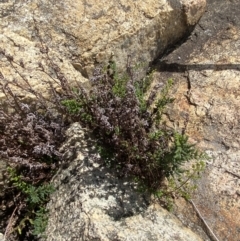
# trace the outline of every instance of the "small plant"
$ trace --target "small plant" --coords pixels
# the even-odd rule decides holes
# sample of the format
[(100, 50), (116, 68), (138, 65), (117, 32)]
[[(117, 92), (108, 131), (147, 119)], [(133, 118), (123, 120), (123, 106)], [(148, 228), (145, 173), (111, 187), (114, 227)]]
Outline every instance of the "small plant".
[[(103, 159), (107, 160), (107, 164), (118, 170), (119, 175), (128, 175), (133, 177), (139, 184), (143, 190), (153, 193), (161, 193), (161, 196), (169, 197), (169, 189), (161, 190), (162, 184), (167, 177), (171, 184), (175, 176), (189, 171), (182, 169), (183, 164), (191, 160), (196, 160), (200, 163), (206, 156), (197, 150), (195, 146), (189, 143), (187, 137), (166, 126), (162, 119), (166, 106), (175, 100), (168, 95), (174, 81), (168, 80), (164, 87), (160, 89), (161, 97), (156, 99), (160, 86), (150, 89), (151, 79), (151, 74), (143, 79), (138, 80), (132, 70), (131, 66), (127, 66), (127, 72), (121, 75), (117, 72), (115, 63), (110, 63), (107, 71), (103, 72), (97, 68), (91, 80), (92, 88), (89, 93), (80, 90), (78, 96), (75, 96), (75, 101), (74, 106), (79, 106), (78, 113), (73, 113), (71, 106), (65, 104), (73, 99), (65, 99), (62, 103), (73, 117), (78, 117), (80, 122), (88, 126), (97, 137)], [(177, 182), (174, 188), (173, 187), (171, 192), (177, 192), (185, 195), (182, 188), (177, 188)], [(83, 113), (88, 116), (90, 121), (82, 117)], [(182, 182), (178, 183), (183, 186), (186, 186), (188, 182)], [(188, 177), (193, 180), (193, 174)], [(147, 91), (151, 91), (147, 98)], [(194, 167), (192, 172), (196, 173)]]
[[(21, 80), (17, 79), (10, 81), (0, 73), (0, 87), (3, 94), (5, 94), (5, 100), (1, 100), (0, 107), (0, 158), (7, 162), (9, 168), (7, 172), (3, 173), (5, 177), (3, 189), (1, 191), (2, 195), (1, 204), (5, 205), (6, 209), (4, 213), (0, 218), (6, 224), (5, 237), (8, 239), (27, 238), (31, 240), (35, 240), (34, 234), (39, 234), (43, 229), (47, 213), (43, 210), (49, 195), (53, 190), (48, 183), (56, 171), (60, 163), (62, 156), (58, 149), (64, 140), (64, 131), (68, 124), (64, 119), (64, 114), (56, 111), (55, 105), (34, 90), (28, 81), (18, 70), (15, 66), (24, 66), (24, 64), (15, 62), (14, 57), (6, 53), (6, 51), (0, 49), (0, 54), (6, 58), (12, 68), (18, 73)], [(35, 96), (35, 99), (22, 98), (13, 91), (14, 88), (24, 92)]]
[(10, 230), (10, 233), (16, 231), (21, 235), (24, 229), (27, 225), (31, 225), (32, 235), (41, 235), (45, 230), (47, 223), (48, 218), (47, 217), (47, 212), (45, 208), (45, 205), (49, 198), (50, 194), (54, 192), (54, 187), (50, 184), (43, 184), (36, 186), (29, 184), (23, 180), (23, 176), (19, 176), (16, 170), (8, 166), (9, 180), (11, 185), (19, 191), (19, 194), (24, 202), (26, 199), (26, 207), (24, 211), (21, 215), (21, 218), (16, 222), (15, 227)]
[[(34, 240), (35, 236), (43, 232), (47, 223), (47, 212), (44, 205), (53, 189), (48, 183), (62, 161), (62, 154), (57, 150), (64, 140), (64, 131), (68, 124), (77, 121), (91, 130), (97, 139), (99, 152), (108, 167), (113, 168), (119, 176), (131, 176), (139, 185), (139, 189), (150, 193), (164, 200), (170, 205), (172, 196), (176, 194), (188, 197), (189, 191), (192, 187), (190, 181), (198, 177), (197, 173), (201, 171), (203, 166), (201, 161), (205, 156), (196, 150), (195, 146), (188, 143), (188, 138), (167, 126), (162, 119), (166, 107), (175, 100), (168, 95), (174, 82), (169, 79), (164, 86), (159, 85), (152, 87), (151, 74), (142, 80), (137, 77), (138, 68), (133, 69), (128, 61), (125, 74), (118, 73), (115, 62), (110, 62), (106, 69), (96, 68), (91, 79), (91, 89), (87, 90), (78, 84), (73, 88), (61, 72), (58, 66), (52, 62), (48, 55), (48, 48), (46, 48), (46, 60), (49, 64), (49, 73), (40, 62), (38, 67), (47, 75), (56, 82), (62, 91), (57, 92), (52, 83), (48, 81), (51, 93), (51, 98), (47, 99), (33, 89), (31, 85), (15, 66), (24, 66), (24, 62), (17, 63), (12, 56), (0, 49), (0, 54), (6, 58), (10, 65), (19, 74), (20, 82), (16, 79), (9, 81), (0, 73), (1, 80), (0, 86), (6, 97), (6, 101), (0, 105), (0, 158), (7, 160), (9, 167), (6, 177), (6, 183), (3, 193), (6, 200), (14, 200), (14, 202), (9, 202), (6, 213), (7, 219), (6, 238), (10, 232), (18, 231), (18, 237)], [(22, 100), (12, 90), (11, 85), (35, 96), (35, 101)], [(183, 169), (183, 164), (193, 159), (197, 160), (193, 168)], [(167, 187), (163, 185), (167, 178), (168, 182)], [(160, 98), (156, 98), (160, 92)]]
[[(185, 168), (182, 168), (179, 172), (172, 175), (167, 178), (167, 184), (164, 188), (162, 187), (158, 190), (154, 192), (153, 193), (154, 197), (161, 201), (159, 202), (164, 203), (164, 204), (168, 210), (172, 209), (174, 204), (173, 199), (175, 197), (180, 196), (186, 199), (186, 200), (190, 200), (191, 198), (191, 194), (195, 191), (197, 187), (195, 183), (196, 180), (200, 178), (200, 175), (202, 171), (204, 171), (205, 167), (205, 163), (203, 161), (195, 160), (193, 164), (189, 167)], [(209, 158), (206, 155), (205, 158)]]
[(32, 229), (33, 235), (38, 236), (44, 236), (44, 234), (43, 234), (47, 226), (48, 220), (48, 211), (42, 205), (35, 213), (35, 217), (32, 223), (33, 227), (33, 231)]
[(81, 102), (76, 100), (77, 99), (70, 99), (68, 100), (64, 100), (61, 102), (63, 106), (65, 106), (69, 112), (69, 113), (75, 115), (73, 114), (77, 115), (80, 111), (80, 110), (82, 107), (82, 106)]
[(175, 174), (180, 174), (184, 172), (182, 168), (182, 166), (183, 162), (187, 162), (193, 160), (200, 160), (201, 165), (203, 160), (207, 158), (205, 154), (200, 152), (196, 149), (194, 144), (189, 144), (187, 136), (175, 132), (174, 135), (174, 142), (168, 154), (166, 155), (164, 160), (161, 160), (161, 164), (165, 170), (166, 175), (167, 177), (172, 176)]
[(67, 110), (69, 114), (75, 116), (79, 116), (83, 122), (90, 123), (92, 120), (92, 116), (85, 112), (82, 112), (83, 106), (87, 105), (78, 97), (77, 99), (62, 100), (61, 103)]

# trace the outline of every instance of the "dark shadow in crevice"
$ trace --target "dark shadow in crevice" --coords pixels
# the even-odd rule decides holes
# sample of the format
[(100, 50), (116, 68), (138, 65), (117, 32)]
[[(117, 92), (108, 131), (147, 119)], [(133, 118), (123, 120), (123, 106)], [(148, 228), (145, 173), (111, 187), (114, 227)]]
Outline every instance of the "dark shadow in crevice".
[(182, 38), (181, 38), (168, 46), (165, 51), (161, 53), (155, 58), (150, 65), (150, 66), (154, 66), (154, 65), (158, 64), (158, 61), (169, 55), (174, 51), (177, 49), (187, 41), (191, 35), (195, 27), (196, 26), (190, 26), (192, 27), (188, 27), (188, 29)]
[(212, 70), (216, 71), (229, 70), (236, 70), (240, 71), (240, 63), (238, 64), (190, 64), (172, 63), (168, 63), (164, 61), (162, 61), (155, 65), (155, 69), (161, 72), (184, 72), (190, 70), (200, 71), (205, 70)]

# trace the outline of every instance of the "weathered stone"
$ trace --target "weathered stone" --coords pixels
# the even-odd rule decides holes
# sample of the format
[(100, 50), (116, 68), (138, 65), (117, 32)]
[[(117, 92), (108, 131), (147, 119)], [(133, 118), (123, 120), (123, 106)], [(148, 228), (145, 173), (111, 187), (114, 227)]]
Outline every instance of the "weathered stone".
[(126, 178), (119, 178), (104, 165), (94, 159), (94, 142), (87, 138), (79, 124), (75, 123), (67, 131), (68, 141), (63, 145), (62, 150), (65, 151), (65, 158), (70, 161), (70, 166), (66, 169), (59, 172), (56, 176), (53, 182), (57, 190), (52, 196), (51, 200), (48, 206), (50, 210), (49, 221), (46, 233), (47, 236), (46, 241), (90, 240), (132, 240), (157, 241), (161, 240), (168, 241), (176, 240), (189, 241), (197, 241), (202, 239), (180, 223), (173, 215), (165, 210), (156, 203), (149, 204), (150, 198), (137, 192), (135, 185)]
[[(26, 89), (28, 87), (27, 81), (37, 93), (47, 96), (50, 88), (48, 82), (50, 82), (57, 87), (60, 83), (53, 68), (54, 64), (59, 67), (62, 74), (67, 78), (70, 83), (74, 83), (75, 81), (84, 82), (87, 80), (77, 71), (76, 71), (69, 61), (56, 50), (52, 49), (49, 49), (48, 55), (44, 51), (47, 47), (46, 45), (42, 46), (38, 41), (34, 41), (20, 35), (12, 31), (0, 31), (0, 50), (4, 51), (7, 56), (13, 56), (13, 63), (11, 65), (6, 56), (0, 52), (0, 70), (1, 74), (0, 79), (0, 83), (4, 85), (7, 81), (10, 82), (16, 80), (18, 84), (22, 84)], [(29, 92), (20, 89), (11, 85), (12, 88), (17, 91), (18, 95), (23, 97), (27, 95), (31, 96)], [(2, 91), (0, 91), (0, 100), (5, 98)], [(51, 60), (53, 64), (49, 64)], [(43, 66), (44, 70), (40, 67)]]
[(0, 235), (0, 241), (4, 241), (4, 236), (1, 232)]
[[(206, 151), (211, 158), (207, 163), (206, 171), (198, 182), (198, 190), (193, 196), (193, 201), (207, 223), (219, 240), (227, 240), (231, 241), (240, 240), (240, 217), (239, 213), (240, 201), (239, 195), (240, 187), (240, 98), (240, 77), (239, 73), (240, 67), (240, 48), (240, 14), (239, 1), (227, 2), (223, 0), (209, 1), (208, 11), (190, 37), (185, 43), (159, 63), (160, 72), (156, 74), (156, 81), (163, 81), (169, 78), (175, 79), (176, 83), (173, 93), (175, 101), (168, 111), (168, 123), (181, 131), (186, 126), (186, 134), (190, 136), (191, 141)], [(181, 201), (177, 201), (178, 215), (186, 224), (190, 225), (196, 230), (198, 224), (202, 224), (190, 205)], [(189, 123), (185, 126), (187, 118)]]
[[(20, 1), (8, 0), (0, 3), (0, 78), (1, 84), (5, 84), (6, 80), (21, 83), (28, 89), (28, 82), (38, 94), (48, 95), (49, 87), (48, 81), (58, 86), (59, 80), (54, 69), (58, 66), (62, 74), (73, 83), (77, 81), (84, 82), (88, 81), (82, 76), (89, 76), (94, 66), (100, 64), (105, 64), (111, 59), (115, 60), (120, 68), (124, 68), (128, 55), (131, 55), (131, 61), (137, 63), (141, 62), (148, 63), (152, 61), (170, 45), (182, 38), (198, 21), (205, 9), (205, 0), (192, 1), (182, 0), (141, 1), (112, 0), (88, 1), (64, 1), (46, 0)], [(71, 174), (64, 172), (58, 177), (59, 190), (55, 193), (52, 201), (50, 221), (48, 229), (48, 240), (79, 240), (79, 236), (86, 240), (98, 238), (106, 241), (109, 235), (117, 235), (120, 241), (126, 239), (155, 240), (202, 240), (189, 230), (184, 228), (176, 219), (156, 205), (147, 207), (148, 203), (128, 182), (124, 183), (111, 176), (107, 171), (89, 162), (92, 166), (86, 172), (85, 160), (83, 154), (71, 164)], [(77, 145), (83, 137), (74, 135), (70, 140), (82, 151), (82, 146)], [(25, 97), (28, 93), (18, 89), (17, 95)], [(107, 187), (100, 183), (103, 173), (106, 183)], [(114, 230), (102, 229), (107, 226), (105, 222), (109, 223)], [(119, 196), (120, 192), (126, 202), (122, 205), (122, 200)], [(0, 101), (6, 97), (0, 92)], [(11, 65), (7, 58), (14, 58)], [(74, 174), (78, 169), (82, 176)], [(156, 220), (150, 220), (149, 216), (153, 216)], [(95, 190), (99, 191), (96, 197)], [(110, 184), (114, 186), (112, 191)], [(90, 214), (92, 220), (88, 220)], [(83, 199), (89, 198), (87, 202)], [(81, 179), (83, 175), (86, 179)]]
[[(73, 67), (85, 76), (91, 73), (94, 65), (106, 63), (113, 58), (121, 69), (126, 66), (127, 56), (131, 54), (131, 59), (133, 63), (143, 62), (147, 64), (152, 61), (170, 45), (183, 37), (198, 21), (205, 9), (206, 0), (191, 1), (187, 0), (174, 0), (169, 1), (163, 0), (159, 1), (153, 0), (147, 2), (141, 1), (113, 0), (109, 1), (103, 0), (98, 1), (92, 0), (87, 2), (82, 0), (74, 1), (63, 1), (49, 0), (18, 1), (9, 0), (0, 3), (1, 12), (0, 33), (0, 38), (1, 48), (13, 56), (18, 63), (21, 59), (29, 67), (27, 75), (31, 75), (32, 81), (36, 81), (41, 85), (45, 76), (39, 69), (37, 64), (42, 58), (42, 53), (46, 52), (46, 47), (50, 50), (50, 55), (53, 59), (54, 63), (58, 64), (61, 70), (69, 74), (67, 78), (75, 78), (82, 79), (73, 71)], [(1, 66), (1, 72), (4, 68), (3, 76), (15, 78), (16, 74), (12, 71), (6, 69), (5, 63)], [(22, 73), (25, 69), (18, 67)], [(38, 70), (38, 74), (34, 72)], [(48, 65), (46, 62), (44, 66)]]

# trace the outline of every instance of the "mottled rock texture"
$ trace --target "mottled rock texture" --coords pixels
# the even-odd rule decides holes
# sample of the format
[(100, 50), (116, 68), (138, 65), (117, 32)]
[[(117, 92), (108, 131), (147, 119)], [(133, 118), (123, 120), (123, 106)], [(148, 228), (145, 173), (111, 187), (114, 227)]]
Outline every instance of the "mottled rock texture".
[(204, 12), (206, 3), (205, 0), (190, 1), (188, 0), (158, 0), (142, 1), (112, 0), (108, 1), (104, 0), (94, 0), (86, 1), (82, 0), (72, 1), (41, 0), (23, 1), (8, 0), (0, 3), (0, 16), (1, 20), (0, 25), (0, 43), (2, 48), (13, 54), (16, 59), (23, 58), (24, 61), (32, 61), (32, 68), (36, 68), (36, 66), (31, 58), (39, 58), (39, 54), (37, 54), (35, 48), (39, 43), (39, 33), (45, 46), (41, 46), (43, 53), (46, 46), (50, 49), (55, 57), (54, 61), (62, 63), (60, 67), (68, 68), (70, 73), (72, 67), (79, 71), (85, 76), (90, 75), (94, 65), (106, 63), (112, 58), (117, 62), (119, 67), (122, 68), (126, 65), (127, 56), (131, 55), (133, 62), (137, 63), (141, 62), (148, 63), (152, 61), (170, 45), (180, 39), (188, 32), (192, 29)]
[(55, 177), (53, 182), (58, 190), (53, 194), (49, 204), (50, 210), (50, 217), (48, 227), (46, 233), (47, 236), (46, 241), (74, 241), (85, 240), (89, 241), (94, 240), (122, 240), (133, 241), (137, 240), (150, 241), (148, 240), (157, 241), (161, 240), (168, 241), (176, 240), (187, 241), (198, 241), (202, 240), (201, 238), (185, 227), (171, 214), (159, 206), (157, 203), (149, 205), (150, 198), (137, 192), (135, 185), (126, 178), (117, 178), (117, 174), (110, 170), (102, 163), (93, 159), (96, 154), (94, 142), (86, 134), (79, 124), (75, 123), (67, 131), (68, 141), (63, 145), (62, 149), (65, 153), (65, 159), (71, 161), (70, 166), (66, 169), (61, 170)]
[(4, 236), (1, 232), (0, 234), (0, 241), (4, 241), (3, 237), (4, 239)]
[[(176, 99), (174, 103), (168, 110), (168, 117), (169, 125), (173, 125), (180, 130), (184, 127), (184, 121), (188, 120), (186, 132), (194, 143), (197, 143), (199, 147), (205, 149), (211, 158), (207, 163), (206, 171), (198, 183), (198, 190), (192, 198), (203, 217), (220, 240), (236, 241), (240, 240), (240, 142), (240, 31), (240, 1), (210, 0), (207, 12), (200, 21), (198, 25), (188, 40), (169, 55), (160, 61), (157, 66), (159, 71), (156, 75), (156, 81), (163, 81), (171, 77), (177, 82), (173, 94)], [(178, 205), (178, 216), (192, 227), (196, 227), (197, 219), (190, 206), (179, 200)]]
[[(133, 63), (143, 62), (148, 63), (152, 61), (168, 47), (190, 32), (204, 12), (206, 1), (202, 0), (191, 1), (185, 0), (180, 1), (176, 0), (121, 1), (113, 0), (85, 1), (81, 0), (73, 1), (40, 0), (24, 1), (6, 0), (0, 2), (0, 82), (5, 85), (6, 80), (24, 84), (27, 89), (27, 82), (39, 93), (48, 96), (49, 86), (48, 82), (58, 85), (55, 68), (59, 68), (63, 76), (73, 83), (76, 81), (85, 82), (95, 65), (105, 64), (111, 59), (115, 60), (121, 69), (126, 65), (127, 56), (130, 55)], [(185, 228), (169, 214), (156, 205), (147, 207), (148, 201), (138, 196), (133, 187), (128, 183), (120, 183), (105, 170), (93, 165), (87, 173), (87, 166), (81, 167), (86, 161), (79, 151), (79, 159), (75, 159), (68, 174), (66, 169), (58, 178), (59, 190), (53, 198), (49, 229), (49, 240), (77, 240), (81, 237), (86, 240), (96, 239), (107, 240), (109, 235), (116, 236), (121, 240), (131, 240), (131, 232), (138, 236), (134, 240), (197, 240), (202, 240)], [(97, 175), (100, 171), (104, 177), (109, 187), (105, 187)], [(106, 222), (112, 222), (112, 229), (103, 229), (106, 225), (102, 217), (106, 217)], [(94, 190), (99, 188), (101, 192), (95, 201)], [(25, 98), (27, 93), (19, 89), (17, 94)], [(122, 207), (122, 200), (119, 196), (124, 196), (126, 191), (126, 201)], [(79, 137), (71, 139), (73, 147), (77, 143)], [(85, 202), (84, 197), (92, 198), (92, 202)], [(0, 91), (0, 101), (4, 101), (4, 95)], [(76, 173), (78, 170), (82, 172), (84, 179)], [(6, 56), (13, 59), (11, 65)], [(111, 185), (115, 186), (111, 195)], [(87, 220), (91, 214), (92, 222)], [(129, 217), (134, 214), (136, 219)], [(159, 228), (156, 230), (154, 221)], [(150, 219), (156, 216), (156, 221)], [(125, 221), (119, 221), (122, 216)], [(143, 228), (140, 232), (140, 222)], [(85, 188), (87, 193), (83, 195)], [(135, 228), (138, 224), (139, 230)]]

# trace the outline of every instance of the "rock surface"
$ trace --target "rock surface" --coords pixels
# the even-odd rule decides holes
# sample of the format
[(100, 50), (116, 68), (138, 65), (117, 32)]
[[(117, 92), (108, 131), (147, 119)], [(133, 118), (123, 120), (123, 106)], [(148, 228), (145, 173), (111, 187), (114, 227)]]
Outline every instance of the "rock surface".
[[(176, 85), (173, 94), (176, 99), (168, 112), (169, 119), (169, 125), (173, 125), (180, 130), (184, 128), (184, 122), (188, 119), (186, 132), (199, 147), (205, 149), (211, 158), (207, 163), (206, 171), (198, 182), (198, 189), (194, 195), (193, 200), (200, 213), (219, 240), (240, 241), (240, 144), (240, 31), (240, 2), (236, 0), (231, 1), (219, 0), (210, 0), (208, 4), (208, 10), (188, 40), (168, 56), (161, 59), (157, 65), (159, 71), (156, 75), (156, 81), (163, 81), (169, 78), (176, 80)], [(185, 223), (196, 229), (198, 224), (202, 225), (191, 206), (182, 200), (177, 200), (176, 213)]]
[[(31, 66), (32, 70), (39, 69), (36, 64), (39, 58), (39, 51), (35, 51), (37, 45), (41, 51), (46, 53), (46, 47), (50, 50), (56, 64), (60, 64), (60, 69), (66, 69), (66, 73), (72, 73), (74, 68), (85, 76), (91, 73), (94, 65), (106, 63), (113, 57), (121, 68), (125, 67), (128, 55), (131, 55), (133, 63), (138, 63), (143, 62), (147, 64), (152, 61), (170, 45), (184, 36), (188, 31), (192, 30), (192, 26), (196, 24), (204, 12), (206, 3), (206, 0), (189, 1), (190, 0), (159, 0), (141, 1), (113, 0), (109, 1), (103, 0), (96, 1), (94, 0), (86, 1), (82, 0), (72, 1), (67, 0), (63, 2), (54, 0), (28, 1), (20, 1), (8, 0), (0, 3), (0, 16), (1, 20), (0, 25), (0, 43), (2, 48), (12, 55), (18, 60), (22, 58), (24, 62), (31, 62)], [(43, 78), (40, 74), (34, 77), (41, 83)], [(6, 74), (8, 77), (11, 73), (5, 73)], [(33, 58), (37, 58), (35, 62)]]
[[(86, 81), (82, 75), (87, 76), (95, 64), (108, 61), (112, 56), (121, 66), (125, 65), (127, 55), (131, 54), (134, 61), (152, 61), (170, 44), (181, 38), (198, 20), (204, 11), (205, 1), (153, 1), (146, 3), (142, 1), (137, 2), (121, 1), (87, 1), (31, 1), (9, 1), (0, 2), (0, 48), (14, 57), (14, 69), (4, 56), (0, 53), (0, 80), (6, 79), (21, 81), (17, 70), (25, 76), (38, 91), (47, 92), (47, 81), (55, 77), (46, 57), (47, 47), (49, 56), (69, 80)], [(205, 149), (211, 157), (193, 200), (203, 217), (220, 240), (240, 241), (240, 197), (240, 154), (239, 150), (240, 144), (239, 134), (240, 118), (239, 113), (240, 97), (240, 58), (240, 6), (238, 0), (208, 0), (208, 10), (188, 40), (179, 48), (158, 63), (159, 72), (156, 76), (156, 81), (165, 81), (169, 76), (177, 80), (174, 96), (176, 100), (169, 113), (169, 124), (176, 126), (180, 129), (184, 128), (184, 118), (188, 119), (186, 132), (198, 146)], [(139, 197), (137, 204), (131, 201), (136, 198), (134, 187), (114, 179), (106, 169), (102, 169), (84, 158), (82, 142), (81, 129), (78, 137), (72, 137), (73, 154), (78, 154), (79, 161), (61, 173), (54, 182), (60, 187), (51, 201), (52, 208), (48, 232), (48, 240), (68, 240), (71, 234), (73, 240), (77, 240), (81, 231), (85, 240), (97, 239), (110, 240), (109, 235), (117, 240), (122, 240), (125, 236), (129, 241), (131, 237), (124, 232), (137, 233), (136, 240), (202, 240), (187, 229), (157, 205), (148, 207), (148, 197)], [(182, 221), (201, 235), (201, 224), (194, 209), (187, 203), (180, 199), (177, 200), (176, 213)], [(102, 219), (103, 215), (112, 224), (103, 232), (103, 226), (107, 226)], [(107, 197), (103, 184), (108, 184), (107, 190), (113, 192)], [(50, 76), (40, 69), (39, 62), (45, 67)], [(142, 222), (145, 230), (134, 230)], [(81, 189), (83, 182), (88, 187), (86, 193)], [(92, 197), (91, 202), (83, 201), (86, 196)], [(96, 186), (99, 193), (94, 193)], [(155, 236), (150, 236), (155, 229)], [(85, 166), (88, 161), (90, 166)], [(149, 228), (150, 233), (145, 232)]]
[[(49, 97), (49, 82), (57, 86), (60, 78), (64, 78), (73, 83), (77, 81), (85, 82), (94, 65), (107, 63), (112, 58), (117, 62), (119, 67), (125, 67), (128, 54), (132, 56), (132, 61), (137, 63), (142, 62), (148, 63), (152, 61), (170, 45), (180, 39), (193, 28), (205, 11), (206, 0), (191, 1), (187, 0), (160, 0), (140, 1), (112, 0), (86, 1), (82, 0), (72, 1), (40, 0), (25, 1), (5, 0), (0, 2), (0, 84), (6, 87), (5, 83), (15, 81), (15, 86), (11, 85), (17, 95), (32, 102), (35, 97), (29, 94), (28, 90), (29, 84), (39, 94)], [(0, 106), (5, 99), (5, 95), (0, 90)], [(0, 172), (5, 171), (5, 163), (1, 160)], [(27, 91), (17, 88), (16, 84), (20, 84), (25, 87)], [(59, 69), (61, 73), (55, 71)]]
[(127, 179), (118, 179), (116, 173), (114, 174), (100, 162), (99, 163), (94, 160), (94, 142), (88, 137), (84, 135), (85, 131), (81, 128), (79, 124), (75, 123), (67, 131), (68, 141), (63, 145), (62, 149), (65, 153), (65, 158), (71, 162), (70, 166), (66, 169), (57, 174), (53, 182), (58, 189), (53, 195), (49, 204), (50, 210), (50, 217), (48, 227), (46, 233), (47, 236), (46, 241), (74, 241), (85, 240), (89, 241), (94, 240), (127, 240), (160, 241), (158, 240), (171, 241), (175, 240), (190, 241), (198, 241), (203, 240), (189, 229), (185, 228), (174, 216), (159, 206), (157, 203), (149, 205), (149, 197), (142, 195), (137, 192), (136, 187)]
[[(20, 1), (8, 0), (0, 3), (0, 50), (14, 57), (14, 62), (11, 66), (5, 56), (0, 52), (0, 80), (3, 84), (5, 79), (23, 81), (19, 73), (40, 93), (47, 94), (49, 86), (47, 82), (57, 80), (53, 67), (58, 66), (65, 77), (72, 82), (78, 81), (85, 82), (95, 65), (106, 63), (111, 59), (115, 60), (122, 69), (126, 64), (127, 56), (131, 54), (132, 62), (151, 62), (168, 47), (184, 36), (198, 21), (205, 9), (205, 0), (192, 1), (188, 0), (134, 1), (104, 1), (63, 1), (47, 0)], [(187, 41), (158, 64), (159, 72), (156, 77), (158, 81), (165, 81), (169, 76), (177, 80), (174, 96), (176, 100), (169, 113), (169, 123), (182, 130), (186, 117), (188, 121), (186, 132), (199, 147), (205, 149), (212, 158), (208, 163), (205, 173), (199, 183), (199, 189), (193, 197), (194, 202), (204, 218), (219, 240), (240, 241), (240, 197), (240, 148), (240, 116), (239, 112), (240, 102), (240, 73), (240, 48), (240, 6), (238, 0), (208, 0), (208, 10)], [(141, 196), (127, 180), (120, 181), (98, 163), (93, 163), (91, 150), (92, 142), (87, 140), (79, 126), (74, 125), (69, 131), (69, 141), (65, 146), (68, 150), (65, 157), (74, 160), (69, 168), (61, 171), (54, 181), (58, 188), (51, 201), (51, 215), (47, 232), (48, 236), (47, 240), (79, 240), (79, 234), (85, 240), (208, 240), (194, 209), (181, 199), (177, 200), (176, 214), (183, 222), (200, 235), (199, 236), (183, 226), (177, 219), (156, 204), (149, 205), (149, 197)], [(0, 92), (0, 98), (4, 97)], [(76, 131), (75, 135), (70, 131)]]
[(0, 241), (4, 241), (4, 236), (1, 232), (0, 235)]

